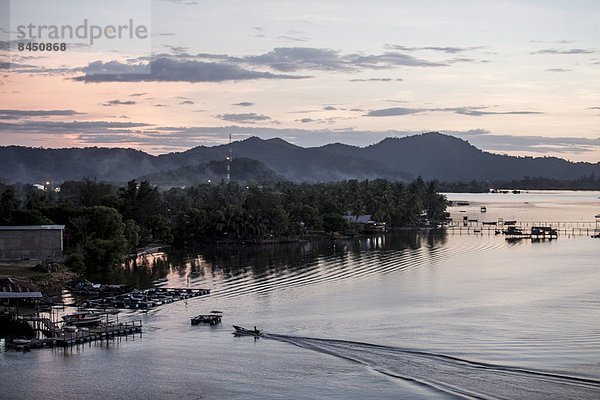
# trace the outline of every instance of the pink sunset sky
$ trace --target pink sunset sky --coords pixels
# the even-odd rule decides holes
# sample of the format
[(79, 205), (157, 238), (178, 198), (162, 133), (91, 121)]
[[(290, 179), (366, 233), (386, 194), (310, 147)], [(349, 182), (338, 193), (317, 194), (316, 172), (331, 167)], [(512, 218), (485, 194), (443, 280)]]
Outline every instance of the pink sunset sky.
[[(301, 146), (318, 146), (335, 141), (364, 147), (388, 137), (437, 131), (461, 137), (483, 150), (514, 155), (555, 156), (575, 161), (600, 162), (600, 52), (598, 27), (600, 4), (594, 1), (439, 1), (399, 2), (390, 1), (218, 2), (195, 1), (37, 2), (36, 12), (31, 13), (32, 1), (1, 1), (0, 82), (0, 144), (42, 147), (130, 147), (156, 154), (224, 143), (232, 133), (234, 141), (252, 136), (279, 137)], [(43, 42), (67, 42), (67, 51), (19, 51), (18, 44), (35, 42), (34, 38), (18, 38), (19, 24), (78, 25), (85, 19), (99, 26), (118, 25), (131, 20), (148, 28), (149, 37), (125, 40), (100, 38), (95, 42), (44, 38)]]

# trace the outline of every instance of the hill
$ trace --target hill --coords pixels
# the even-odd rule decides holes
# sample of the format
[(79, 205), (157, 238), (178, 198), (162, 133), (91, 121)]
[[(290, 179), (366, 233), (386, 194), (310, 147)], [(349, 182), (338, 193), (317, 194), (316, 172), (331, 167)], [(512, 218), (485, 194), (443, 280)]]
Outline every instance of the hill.
[[(153, 185), (166, 188), (177, 186), (191, 186), (211, 181), (218, 182), (227, 178), (227, 161), (222, 161), (211, 161), (204, 164), (189, 166), (184, 166), (173, 170), (163, 171), (139, 177), (138, 180), (143, 181), (148, 181)], [(276, 173), (261, 162), (256, 160), (245, 158), (238, 158), (231, 161), (231, 180), (240, 183), (252, 183), (257, 184), (266, 182), (283, 181), (286, 179)]]
[[(298, 182), (321, 182), (351, 179), (368, 179), (383, 178), (407, 181), (419, 175), (428, 180), (435, 179), (449, 182), (475, 180), (520, 180), (527, 176), (554, 179), (575, 179), (593, 174), (600, 177), (600, 163), (575, 163), (553, 157), (536, 158), (501, 155), (485, 152), (458, 138), (438, 133), (427, 133), (403, 138), (388, 138), (376, 144), (364, 148), (336, 143), (319, 147), (303, 148), (277, 138), (265, 140), (255, 137), (231, 143), (234, 159), (245, 158), (259, 161), (263, 164), (247, 164), (244, 168), (256, 169), (247, 178), (253, 181), (260, 176), (285, 179)], [(198, 165), (223, 160), (229, 155), (229, 144), (211, 147), (199, 146), (186, 151), (155, 156), (137, 150), (117, 148), (49, 149), (12, 146), (0, 147), (0, 178), (7, 183), (20, 182), (38, 183), (49, 180), (59, 183), (66, 180), (75, 180), (87, 177), (110, 182), (121, 182), (140, 177), (151, 178), (168, 186), (170, 179), (175, 187), (181, 182), (195, 182), (205, 180), (212, 173), (220, 176), (219, 164), (211, 165), (212, 171)], [(236, 171), (232, 169), (234, 180)]]

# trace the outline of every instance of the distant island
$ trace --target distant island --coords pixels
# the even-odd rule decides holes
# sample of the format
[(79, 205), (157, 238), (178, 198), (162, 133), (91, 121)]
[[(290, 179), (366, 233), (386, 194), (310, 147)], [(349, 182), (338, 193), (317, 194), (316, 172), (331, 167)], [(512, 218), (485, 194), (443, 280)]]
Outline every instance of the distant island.
[(456, 137), (434, 132), (400, 138), (389, 138), (367, 147), (358, 147), (336, 143), (319, 147), (303, 148), (277, 138), (265, 140), (255, 137), (223, 145), (210, 147), (199, 146), (183, 152), (155, 156), (137, 150), (118, 148), (88, 148), (50, 149), (13, 146), (0, 147), (0, 181), (9, 184), (20, 182), (29, 184), (49, 182), (56, 185), (66, 181), (88, 178), (122, 185), (131, 179), (144, 180), (163, 188), (189, 186), (210, 180), (216, 182), (226, 178), (226, 158), (231, 150), (233, 157), (231, 173), (236, 182), (274, 182), (283, 180), (293, 182), (334, 182), (353, 179), (361, 180), (386, 179), (394, 181), (409, 182), (419, 177), (429, 181), (436, 180), (451, 188), (453, 183), (481, 182), (491, 184), (508, 182), (533, 183), (539, 188), (596, 189), (600, 170), (600, 163), (572, 162), (553, 157), (516, 157), (485, 152)]

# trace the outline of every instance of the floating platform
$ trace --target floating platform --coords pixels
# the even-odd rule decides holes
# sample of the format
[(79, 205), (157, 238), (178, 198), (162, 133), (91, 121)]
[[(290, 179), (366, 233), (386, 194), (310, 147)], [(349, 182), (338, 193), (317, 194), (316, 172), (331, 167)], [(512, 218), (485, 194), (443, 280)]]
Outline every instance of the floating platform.
[(88, 329), (80, 329), (75, 332), (62, 331), (55, 336), (43, 339), (34, 339), (27, 341), (20, 340), (17, 342), (6, 341), (6, 347), (12, 349), (25, 351), (33, 349), (52, 347), (65, 347), (95, 341), (107, 340), (114, 337), (134, 335), (138, 332), (141, 336), (142, 328), (142, 321), (132, 321), (134, 322), (115, 323), (111, 323)]
[(96, 299), (90, 299), (84, 302), (84, 307), (99, 308), (143, 309), (150, 309), (165, 304), (209, 294), (211, 290), (207, 289), (173, 288), (153, 288), (145, 290), (137, 290), (124, 294)]
[(221, 323), (222, 319), (222, 313), (218, 312), (214, 312), (210, 314), (198, 315), (196, 316), (191, 318), (191, 325), (205, 324), (214, 325)]

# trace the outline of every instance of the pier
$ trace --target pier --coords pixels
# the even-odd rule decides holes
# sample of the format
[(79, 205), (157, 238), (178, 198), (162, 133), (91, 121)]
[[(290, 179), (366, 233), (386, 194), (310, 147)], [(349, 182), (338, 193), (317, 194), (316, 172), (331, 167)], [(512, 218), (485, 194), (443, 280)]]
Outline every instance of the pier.
[[(6, 343), (6, 347), (18, 350), (25, 350), (54, 347), (65, 347), (97, 341), (109, 340), (116, 337), (133, 335), (137, 334), (142, 335), (142, 320), (128, 322), (103, 324), (97, 327), (82, 328), (74, 332), (65, 331), (55, 326), (53, 331), (53, 335), (47, 338), (15, 341)], [(36, 321), (35, 316), (28, 319), (24, 316), (19, 317), (25, 320)]]
[[(25, 313), (20, 312), (18, 308), (2, 308), (0, 314), (3, 318), (27, 324), (36, 332), (36, 339), (15, 339), (5, 344), (8, 348), (23, 350), (51, 347), (66, 347), (90, 342), (106, 340), (117, 337), (133, 335), (142, 333), (142, 321), (124, 322), (114, 321), (108, 317), (118, 314), (120, 308), (145, 310), (174, 302), (210, 294), (210, 289), (172, 288), (153, 288), (145, 290), (134, 290), (128, 293), (111, 296), (84, 300), (83, 305), (93, 310), (80, 310), (69, 316), (78, 318), (59, 321), (53, 320), (54, 307), (50, 307), (46, 314), (40, 312), (38, 308), (30, 309)], [(192, 320), (193, 325), (203, 323), (214, 325), (220, 323), (222, 316), (221, 312), (214, 311), (209, 314), (196, 316)], [(59, 307), (64, 310), (64, 304)], [(88, 318), (89, 313), (92, 317)]]
[(541, 240), (546, 239), (555, 239), (559, 236), (590, 236), (594, 234), (595, 230), (595, 222), (591, 221), (519, 221), (498, 219), (497, 221), (484, 221), (474, 220), (466, 219), (459, 221), (451, 221), (446, 226), (447, 232), (458, 234), (497, 234), (501, 233), (508, 234), (515, 237), (517, 236)]
[(206, 295), (210, 293), (209, 289), (172, 288), (171, 288), (154, 288), (141, 291), (137, 290), (121, 295), (86, 300), (83, 304), (86, 307), (107, 309), (108, 308), (135, 309), (150, 309), (165, 304), (200, 296)]

